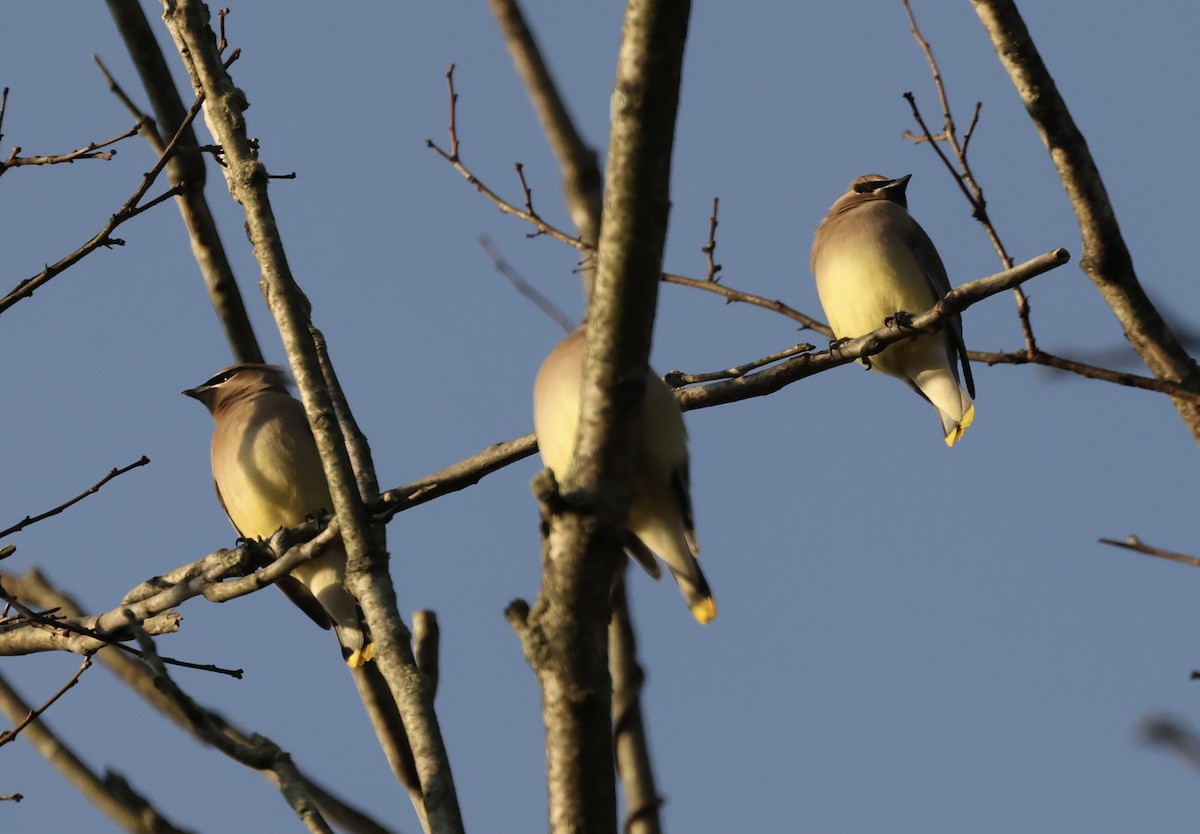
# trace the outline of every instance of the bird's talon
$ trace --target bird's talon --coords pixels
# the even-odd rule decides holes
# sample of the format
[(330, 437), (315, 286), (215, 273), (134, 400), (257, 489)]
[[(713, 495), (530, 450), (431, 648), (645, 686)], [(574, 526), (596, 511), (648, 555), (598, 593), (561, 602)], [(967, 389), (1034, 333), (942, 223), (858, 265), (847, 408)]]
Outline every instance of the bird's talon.
[(852, 340), (848, 337), (844, 337), (842, 338), (834, 338), (829, 341), (829, 349), (831, 353), (837, 352), (849, 342)]
[(905, 311), (898, 311), (894, 314), (886, 318), (884, 324), (888, 327), (893, 327), (902, 331), (915, 329), (912, 326), (913, 315)]

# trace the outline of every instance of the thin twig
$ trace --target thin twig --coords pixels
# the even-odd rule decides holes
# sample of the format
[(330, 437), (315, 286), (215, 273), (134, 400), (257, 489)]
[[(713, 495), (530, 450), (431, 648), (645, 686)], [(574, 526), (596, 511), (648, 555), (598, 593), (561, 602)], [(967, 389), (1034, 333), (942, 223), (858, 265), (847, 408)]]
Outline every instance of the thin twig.
[(91, 143), (77, 150), (57, 155), (44, 155), (24, 157), (17, 156), (22, 149), (16, 146), (8, 158), (0, 162), (0, 175), (4, 174), (8, 169), (18, 167), (63, 164), (85, 159), (111, 160), (116, 154), (116, 150), (107, 151), (99, 150), (138, 134), (144, 125), (140, 121), (130, 129), (110, 139), (97, 143)]
[(39, 707), (30, 709), (25, 719), (17, 723), (11, 730), (0, 732), (0, 747), (14, 740), (24, 728), (37, 719), (52, 705), (77, 683), (84, 672), (90, 667), (92, 662), (91, 657), (87, 656), (73, 675), (64, 685)]
[(9, 89), (6, 85), (0, 93), (0, 144), (3, 140), (3, 124), (7, 106), (7, 102), (9, 91)]
[(568, 334), (574, 329), (575, 325), (567, 315), (535, 287), (525, 280), (523, 276), (505, 260), (489, 237), (483, 235), (480, 239), (481, 245), (492, 261), (494, 266), (514, 287), (520, 294), (529, 300), (554, 321)]
[(261, 269), (261, 284), (291, 364), (326, 476), (346, 555), (346, 587), (359, 603), (375, 642), (374, 664), (384, 678), (403, 719), (415, 759), (431, 830), (461, 833), (463, 826), (449, 761), (431, 697), (412, 656), (409, 631), (399, 613), (394, 586), (387, 565), (387, 557), (370, 530), (371, 521), (364, 507), (308, 328), (311, 306), (295, 281), (279, 239), (277, 222), (266, 187), (261, 160), (249, 147), (244, 97), (228, 94), (236, 88), (216, 52), (214, 35), (206, 20), (207, 10), (200, 0), (165, 0), (163, 20), (187, 66), (194, 89), (207, 90), (224, 104), (205, 113), (215, 139), (222, 145), (229, 168), (225, 180), (231, 196), (244, 208), (247, 232)]
[(231, 8), (225, 7), (218, 10), (219, 32), (217, 47), (218, 54), (222, 54), (228, 46), (228, 41), (226, 35), (226, 17), (231, 14)]
[(531, 194), (525, 182), (523, 171), (518, 165), (518, 171), (523, 187), (523, 195), (529, 208), (523, 209), (505, 200), (478, 179), (461, 160), (459, 153), (460, 142), (457, 130), (456, 108), (458, 95), (454, 87), (453, 76), (455, 65), (451, 64), (446, 74), (449, 91), (449, 126), (450, 152), (445, 151), (431, 139), (426, 139), (426, 146), (436, 152), (503, 213), (513, 215), (533, 225), (538, 234), (545, 235), (582, 251), (589, 251), (593, 249), (577, 237), (573, 237), (543, 221), (532, 209)]
[(98, 492), (105, 484), (119, 476), (134, 469), (149, 464), (150, 459), (144, 455), (137, 461), (124, 467), (113, 469), (99, 481), (80, 494), (57, 506), (36, 516), (27, 516), (15, 525), (0, 531), (0, 539), (55, 515), (59, 514), (85, 498)]
[(142, 136), (148, 143), (156, 154), (161, 154), (165, 146), (154, 119), (143, 112), (127, 94), (108, 69), (98, 55), (93, 55), (94, 62), (105, 79), (109, 90), (126, 109), (140, 123)]
[[(156, 687), (151, 670), (148, 665), (126, 654), (108, 649), (100, 649), (95, 656), (112, 674), (159, 712), (199, 740), (203, 741), (179, 706)], [(53, 607), (68, 616), (78, 618), (84, 614), (77, 602), (54, 587), (47, 578), (34, 568), (21, 575), (4, 577), (4, 582), (24, 599), (41, 607)], [(331, 793), (309, 777), (305, 782), (327, 819), (341, 826), (349, 834), (391, 834), (387, 828)], [(248, 745), (252, 743), (252, 734), (223, 720), (223, 731), (236, 741)], [(273, 779), (273, 774), (265, 773), (266, 778)]]
[[(1188, 764), (1200, 770), (1200, 738), (1189, 728), (1178, 720), (1168, 716), (1146, 718), (1140, 728), (1141, 735), (1147, 744), (1168, 746)], [(1196, 672), (1192, 672), (1192, 680), (1200, 676)]]
[(534, 210), (532, 190), (527, 181), (524, 172), (523, 163), (517, 162), (514, 166), (519, 179), (524, 196), (524, 200), (526, 211), (533, 217), (538, 217), (537, 212)]
[[(202, 154), (198, 152), (195, 132), (190, 126), (184, 132), (175, 154), (168, 163), (167, 174), (170, 184), (187, 186), (177, 203), (195, 260), (216, 314), (222, 326), (237, 363), (260, 363), (264, 361), (205, 195), (206, 169)], [(184, 119), (187, 111), (169, 70), (166, 58), (142, 6), (137, 0), (107, 0), (107, 5), (139, 77), (159, 126), (149, 122), (142, 134), (157, 155), (166, 147), (159, 130), (172, 134)], [(98, 61), (113, 93), (136, 118), (144, 115)]]
[(708, 237), (706, 243), (700, 248), (706, 259), (706, 282), (717, 283), (719, 279), (718, 274), (722, 268), (721, 265), (715, 263), (714, 257), (717, 244), (715, 236), (718, 225), (718, 216), (719, 198), (714, 195), (710, 219)]
[[(10, 607), (18, 612), (25, 624), (8, 623), (4, 633), (7, 652), (12, 654), (51, 649), (63, 649), (90, 654), (106, 644), (137, 656), (137, 650), (120, 642), (129, 639), (122, 624), (111, 626), (111, 616), (106, 626), (99, 625), (104, 616), (80, 618), (81, 622), (56, 616), (51, 612), (35, 612), (0, 585), (0, 598)], [(143, 617), (143, 629), (157, 634), (172, 633), (178, 630), (179, 615), (162, 611)], [(202, 664), (165, 657), (163, 661), (180, 667), (223, 674), (240, 680), (244, 670), (223, 668), (212, 664)], [(48, 644), (26, 640), (22, 646), (19, 634), (14, 625), (23, 625), (48, 632), (51, 638)], [(65, 633), (84, 640), (54, 640)]]
[(1136, 536), (1130, 535), (1124, 541), (1104, 538), (1099, 539), (1100, 543), (1123, 549), (1196, 567), (1200, 567), (1200, 558), (1147, 545)]
[[(546, 222), (533, 210), (530, 192), (524, 186), (524, 178), (522, 173), (523, 195), (526, 201), (526, 210), (505, 200), (480, 180), (458, 155), (459, 139), (457, 131), (456, 106), (458, 95), (453, 86), (452, 74), (454, 69), (453, 64), (447, 73), (450, 89), (450, 131), (451, 152), (445, 151), (431, 140), (426, 140), (426, 145), (437, 153), (503, 213), (514, 216), (534, 226), (537, 235), (544, 235), (573, 247), (588, 256), (595, 255), (595, 247)], [(700, 280), (664, 272), (662, 281), (718, 294), (729, 300), (751, 304), (786, 316), (808, 328), (832, 338), (832, 331), (822, 322), (793, 309), (779, 300), (773, 300), (729, 288), (715, 280)], [(710, 240), (715, 230), (715, 215), (716, 201), (714, 198), (714, 213), (710, 227)]]
[(801, 343), (773, 354), (759, 358), (747, 363), (726, 369), (702, 373), (686, 373), (679, 371), (671, 371), (664, 375), (664, 381), (673, 388), (727, 379), (739, 378), (752, 371), (799, 354), (806, 353), (814, 349), (814, 345), (807, 343)]
[[(562, 193), (573, 222), (581, 239), (593, 244), (598, 240), (601, 208), (601, 179), (596, 153), (584, 140), (569, 114), (564, 100), (552, 78), (549, 68), (517, 0), (487, 0), (517, 71), (523, 82), (545, 136), (558, 163), (562, 176)], [(591, 294), (586, 287), (590, 271), (585, 269), (585, 297)]]
[(973, 361), (989, 365), (1008, 364), (1013, 365), (1032, 364), (1064, 371), (1083, 377), (1143, 390), (1166, 394), (1174, 398), (1200, 403), (1200, 393), (1187, 385), (1167, 379), (1143, 376), (1096, 366), (1047, 353), (1038, 348), (1032, 356), (1027, 351), (999, 352), (994, 353), (971, 351), (968, 356)]
[[(906, 131), (904, 135), (917, 142), (927, 142), (953, 177), (960, 190), (971, 206), (972, 216), (982, 225), (1004, 268), (1012, 268), (1013, 260), (1006, 250), (988, 214), (986, 201), (982, 188), (971, 169), (967, 154), (969, 143), (979, 122), (982, 103), (977, 101), (965, 138), (960, 143), (942, 74), (931, 46), (920, 31), (908, 0), (902, 0), (911, 28), (911, 32), (929, 63), (944, 119), (944, 132), (936, 137), (931, 135), (911, 92), (903, 94), (922, 133), (918, 136)], [(1028, 298), (1019, 287), (1014, 292), (1018, 316), (1027, 352), (1032, 356), (1038, 351), (1031, 324)], [(957, 168), (940, 148), (941, 141), (947, 143), (954, 153)]]
[(692, 278), (665, 272), (660, 278), (665, 282), (716, 294), (725, 298), (729, 301), (750, 304), (782, 315), (800, 324), (803, 328), (812, 330), (833, 339), (832, 330), (824, 323), (792, 308), (780, 300), (768, 298), (737, 290), (719, 282)]
[[(36, 721), (29, 725), (22, 735), (24, 741), (36, 750), (92, 803), (126, 831), (152, 831), (161, 834), (187, 834), (186, 830), (172, 824), (119, 773), (107, 769), (102, 777), (90, 769), (74, 752), (67, 741), (54, 733), (45, 721)], [(0, 710), (15, 722), (32, 709), (1, 674), (0, 676)]]
[(315, 834), (332, 834), (332, 830), (325, 821), (313, 797), (288, 754), (266, 736), (254, 735), (250, 744), (241, 743), (225, 732), (226, 726), (222, 718), (204, 708), (183, 692), (170, 676), (149, 635), (139, 627), (136, 617), (130, 614), (128, 624), (135, 634), (145, 661), (153, 672), (156, 686), (189, 720), (190, 728), (210, 745), (239, 763), (256, 770), (269, 770), (274, 774), (281, 793), (306, 827)]
[[(163, 150), (155, 164), (132, 195), (90, 240), (74, 252), (45, 269), (40, 273), (22, 281), (0, 300), (0, 314), (22, 299), (30, 297), (38, 289), (100, 247), (123, 243), (110, 237), (112, 231), (150, 206), (161, 202), (167, 195), (157, 198), (146, 206), (140, 207), (138, 205), (176, 150), (186, 129), (201, 111), (204, 97), (200, 94), (175, 135)], [(168, 194), (182, 193), (182, 186), (171, 188)]]

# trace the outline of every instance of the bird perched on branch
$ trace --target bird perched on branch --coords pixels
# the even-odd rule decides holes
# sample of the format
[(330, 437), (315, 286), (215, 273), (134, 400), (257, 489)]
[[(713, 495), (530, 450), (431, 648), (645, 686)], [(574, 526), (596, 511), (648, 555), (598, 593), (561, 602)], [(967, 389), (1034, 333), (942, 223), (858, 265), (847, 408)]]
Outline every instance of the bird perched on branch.
[[(833, 205), (815, 233), (811, 260), (821, 304), (837, 339), (854, 338), (873, 331), (901, 312), (916, 314), (929, 309), (950, 290), (946, 270), (930, 238), (907, 211), (906, 187), (912, 175), (891, 179), (875, 174), (859, 176)], [(873, 369), (900, 379), (937, 409), (948, 447), (961, 438), (974, 419), (974, 384), (963, 339), (959, 315), (948, 318), (942, 331), (893, 344), (862, 363)], [(961, 363), (966, 390), (960, 384), (957, 364)]]
[[(206, 405), (215, 422), (211, 448), (212, 469), (218, 500), (240, 536), (253, 539), (267, 538), (282, 527), (296, 527), (332, 508), (332, 501), (318, 451), (302, 404), (289, 393), (285, 373), (278, 367), (259, 364), (245, 364), (228, 367), (199, 386), (182, 392)], [(276, 582), (286, 595), (323, 629), (333, 627), (347, 663), (354, 668), (371, 659), (374, 649), (357, 603), (344, 586), (346, 556), (341, 540), (331, 543), (323, 554), (302, 564)]]
[[(703, 625), (716, 617), (716, 605), (696, 558), (699, 552), (694, 527), (690, 492), (686, 432), (680, 407), (669, 387), (650, 369), (647, 373), (642, 429), (642, 440), (625, 537), (625, 549), (656, 579), (662, 575), (656, 556), (665, 561), (694, 617)], [(586, 326), (581, 326), (556, 346), (543, 363), (537, 375), (534, 390), (534, 421), (542, 461), (561, 481), (566, 475), (573, 455), (580, 418), (586, 343)]]

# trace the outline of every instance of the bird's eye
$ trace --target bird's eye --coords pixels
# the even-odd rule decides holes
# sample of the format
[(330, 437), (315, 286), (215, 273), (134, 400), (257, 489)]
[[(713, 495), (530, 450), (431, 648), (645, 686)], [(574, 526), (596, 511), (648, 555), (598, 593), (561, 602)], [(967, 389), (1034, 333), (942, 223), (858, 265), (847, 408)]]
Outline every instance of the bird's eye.
[(209, 388), (218, 386), (226, 382), (234, 376), (238, 371), (231, 369), (220, 373), (211, 378), (200, 387), (203, 388)]

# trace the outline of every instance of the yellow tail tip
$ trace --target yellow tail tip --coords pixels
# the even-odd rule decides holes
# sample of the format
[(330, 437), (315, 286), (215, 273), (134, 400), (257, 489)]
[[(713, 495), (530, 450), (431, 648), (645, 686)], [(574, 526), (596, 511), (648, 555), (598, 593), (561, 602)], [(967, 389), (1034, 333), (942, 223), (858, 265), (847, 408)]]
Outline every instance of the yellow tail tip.
[(358, 668), (373, 658), (374, 647), (373, 642), (365, 645), (362, 649), (353, 651), (346, 659), (347, 665), (352, 668)]
[(712, 597), (707, 597), (702, 600), (695, 603), (690, 606), (690, 610), (697, 621), (701, 624), (706, 624), (715, 618), (717, 614), (717, 609), (714, 601)]
[(960, 419), (958, 425), (945, 437), (945, 441), (948, 447), (952, 447), (958, 440), (962, 438), (968, 428), (972, 425), (975, 414), (975, 408), (973, 404)]

